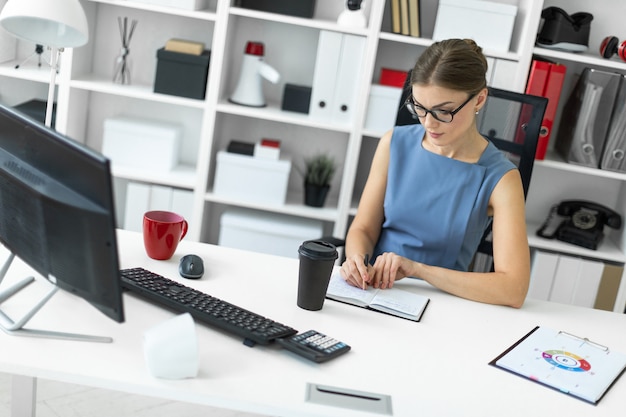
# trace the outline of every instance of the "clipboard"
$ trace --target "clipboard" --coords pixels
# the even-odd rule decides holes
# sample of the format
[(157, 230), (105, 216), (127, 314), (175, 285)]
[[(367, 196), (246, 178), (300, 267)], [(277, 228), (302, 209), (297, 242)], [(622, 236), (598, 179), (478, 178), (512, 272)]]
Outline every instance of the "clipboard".
[(592, 404), (596, 405), (626, 369), (626, 354), (613, 351), (608, 347), (584, 337), (578, 336), (568, 332), (537, 326), (490, 362), (489, 364)]

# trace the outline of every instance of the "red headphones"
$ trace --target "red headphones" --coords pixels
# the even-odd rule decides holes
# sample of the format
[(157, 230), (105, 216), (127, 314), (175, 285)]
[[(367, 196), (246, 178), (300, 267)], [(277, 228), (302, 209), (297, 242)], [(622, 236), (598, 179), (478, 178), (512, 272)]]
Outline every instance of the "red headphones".
[(614, 36), (607, 36), (602, 42), (600, 46), (600, 53), (603, 58), (607, 59), (611, 58), (615, 53), (624, 61), (626, 61), (626, 40), (620, 43), (618, 38)]

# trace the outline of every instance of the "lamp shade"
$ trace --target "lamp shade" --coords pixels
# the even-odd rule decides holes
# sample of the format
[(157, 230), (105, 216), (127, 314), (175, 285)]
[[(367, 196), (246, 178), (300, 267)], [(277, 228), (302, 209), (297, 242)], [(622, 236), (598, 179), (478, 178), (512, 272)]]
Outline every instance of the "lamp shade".
[(86, 44), (88, 40), (88, 29), (87, 20), (83, 8), (78, 0), (8, 0), (0, 13), (0, 25), (7, 31), (17, 37), (40, 44), (56, 48), (77, 47)]

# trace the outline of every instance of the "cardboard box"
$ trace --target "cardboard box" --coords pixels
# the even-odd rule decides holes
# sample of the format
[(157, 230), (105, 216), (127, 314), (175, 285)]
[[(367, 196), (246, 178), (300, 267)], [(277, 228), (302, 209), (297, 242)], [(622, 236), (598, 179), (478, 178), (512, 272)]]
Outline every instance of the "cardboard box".
[(215, 193), (224, 196), (271, 204), (284, 204), (287, 192), (288, 181), (291, 168), (291, 160), (275, 160), (219, 151), (217, 155), (217, 161), (214, 188)]
[(433, 40), (442, 40), (450, 38), (468, 38), (472, 39), (485, 50), (505, 52), (509, 51), (515, 19), (517, 12), (517, 6), (479, 0), (440, 0), (433, 35)]
[(365, 129), (377, 132), (384, 132), (394, 127), (402, 93), (402, 88), (380, 85), (372, 85), (371, 87), (365, 124)]
[(165, 50), (165, 48), (160, 48), (157, 52), (157, 56), (158, 60), (154, 88), (154, 92), (191, 98), (200, 99), (204, 99), (206, 91), (207, 80), (210, 57), (210, 51), (205, 51), (200, 55), (195, 55)]
[(134, 0), (140, 3), (146, 3), (159, 6), (163, 6), (176, 8), (188, 10), (199, 10), (206, 9), (207, 5), (207, 0)]
[(111, 159), (113, 166), (122, 166), (157, 171), (170, 171), (178, 164), (179, 154), (179, 144), (182, 133), (182, 127), (177, 124), (146, 119), (126, 117), (115, 117), (104, 120), (102, 153)]
[(323, 225), (321, 221), (265, 212), (242, 209), (231, 209), (223, 213), (221, 217), (220, 232), (218, 244), (223, 246), (294, 258), (298, 258), (298, 249), (303, 241), (318, 238), (323, 235)]

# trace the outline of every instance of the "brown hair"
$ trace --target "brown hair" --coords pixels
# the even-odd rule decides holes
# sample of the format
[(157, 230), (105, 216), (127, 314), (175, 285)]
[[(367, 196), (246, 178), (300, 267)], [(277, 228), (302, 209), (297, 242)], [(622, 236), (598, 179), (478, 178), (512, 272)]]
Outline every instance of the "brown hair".
[(411, 84), (434, 85), (454, 90), (467, 92), (473, 94), (486, 87), (486, 80), (485, 76), (488, 66), (487, 61), (480, 46), (470, 39), (449, 39), (434, 43), (423, 52), (418, 59), (412, 71), (411, 78)]

